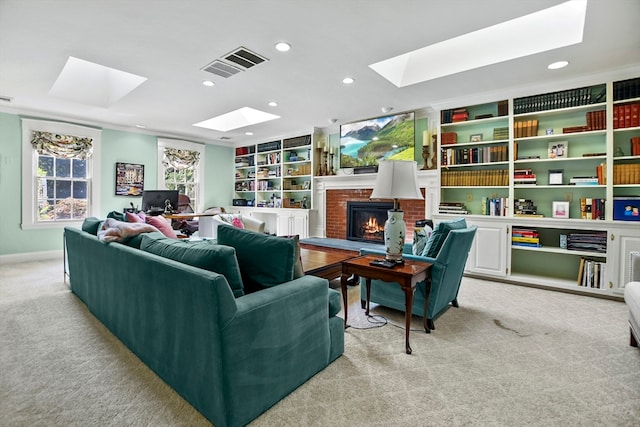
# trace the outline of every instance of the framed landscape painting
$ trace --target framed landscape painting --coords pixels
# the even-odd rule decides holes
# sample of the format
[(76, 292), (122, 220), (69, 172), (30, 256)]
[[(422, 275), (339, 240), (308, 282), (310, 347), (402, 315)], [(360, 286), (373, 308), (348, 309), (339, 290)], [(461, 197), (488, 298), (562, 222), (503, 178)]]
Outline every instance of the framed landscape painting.
[(117, 161), (115, 174), (116, 178), (115, 191), (115, 195), (120, 196), (141, 196), (144, 189), (144, 165), (119, 162)]

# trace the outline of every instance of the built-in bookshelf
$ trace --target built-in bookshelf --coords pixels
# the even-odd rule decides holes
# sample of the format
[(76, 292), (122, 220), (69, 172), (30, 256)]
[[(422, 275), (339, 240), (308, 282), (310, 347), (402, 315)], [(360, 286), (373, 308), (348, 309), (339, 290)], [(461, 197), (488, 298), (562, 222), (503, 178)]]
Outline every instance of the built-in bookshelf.
[[(595, 293), (620, 294), (629, 250), (640, 250), (640, 216), (622, 215), (640, 206), (640, 77), (623, 81), (598, 84), (548, 93), (441, 111), (439, 165), (441, 186), (438, 219), (464, 214), (468, 222), (479, 226), (468, 267), (470, 273), (500, 277), (506, 280)], [(560, 246), (561, 237), (593, 233), (603, 240), (605, 247), (598, 252)], [(529, 236), (518, 235), (517, 231), (529, 230), (538, 234)]]

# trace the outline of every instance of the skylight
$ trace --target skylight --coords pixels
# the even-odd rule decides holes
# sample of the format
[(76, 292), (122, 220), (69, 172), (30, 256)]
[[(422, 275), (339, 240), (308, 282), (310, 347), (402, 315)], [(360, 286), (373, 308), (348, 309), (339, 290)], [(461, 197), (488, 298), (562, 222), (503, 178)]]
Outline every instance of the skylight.
[(268, 113), (248, 107), (244, 107), (237, 110), (197, 123), (193, 124), (194, 126), (225, 132), (243, 127), (260, 123), (280, 118), (280, 116)]
[(147, 78), (87, 61), (70, 56), (57, 79), (49, 92), (52, 96), (90, 105), (106, 108), (125, 96), (147, 80)]
[(370, 65), (372, 69), (398, 87), (402, 87), (473, 69), (567, 46), (582, 42), (587, 0), (570, 0), (562, 4), (450, 39)]

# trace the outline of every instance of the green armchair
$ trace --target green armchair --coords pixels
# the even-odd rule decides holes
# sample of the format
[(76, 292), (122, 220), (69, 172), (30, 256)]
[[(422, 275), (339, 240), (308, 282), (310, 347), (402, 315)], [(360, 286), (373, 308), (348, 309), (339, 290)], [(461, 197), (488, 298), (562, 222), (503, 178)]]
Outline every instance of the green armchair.
[[(412, 310), (413, 314), (423, 317), (426, 334), (435, 329), (434, 320), (446, 311), (450, 304), (458, 308), (457, 297), (464, 269), (477, 228), (476, 226), (466, 227), (464, 220), (458, 221), (463, 223), (465, 228), (446, 230), (446, 236), (435, 257), (416, 255), (412, 255), (412, 244), (405, 244), (403, 258), (433, 263), (428, 280), (420, 283), (416, 286)], [(395, 286), (372, 279), (370, 301), (396, 310), (405, 311), (405, 296), (399, 285)], [(366, 287), (362, 278), (360, 288), (362, 308), (365, 308), (366, 294)], [(379, 254), (384, 257), (384, 251), (361, 249), (359, 254)], [(438, 233), (438, 228), (443, 228), (439, 224), (434, 233)], [(431, 253), (436, 248), (431, 247)], [(429, 251), (426, 247), (425, 253)]]

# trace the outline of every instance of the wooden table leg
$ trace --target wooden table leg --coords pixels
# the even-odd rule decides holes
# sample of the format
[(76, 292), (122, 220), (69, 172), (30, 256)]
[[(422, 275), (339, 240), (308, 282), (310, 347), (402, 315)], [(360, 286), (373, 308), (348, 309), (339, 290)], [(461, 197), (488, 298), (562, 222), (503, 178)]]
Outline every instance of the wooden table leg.
[(412, 350), (410, 346), (410, 340), (409, 342), (411, 324), (412, 314), (412, 308), (414, 293), (414, 289), (410, 288), (404, 288), (405, 296), (405, 340), (406, 354), (412, 354)]
[(347, 283), (349, 276), (350, 275), (345, 274), (341, 274), (341, 288), (343, 300), (344, 318), (344, 326), (345, 330), (348, 326), (347, 325), (348, 310), (347, 289)]
[(427, 279), (425, 283), (425, 294), (423, 312), (423, 324), (425, 331), (425, 333), (430, 333), (431, 328), (429, 327), (427, 315), (428, 311), (429, 299), (431, 284), (431, 283), (430, 279)]
[(366, 308), (365, 312), (366, 316), (369, 316), (370, 302), (370, 301), (371, 279), (367, 278), (365, 279), (366, 287), (366, 295), (367, 293), (366, 302)]

